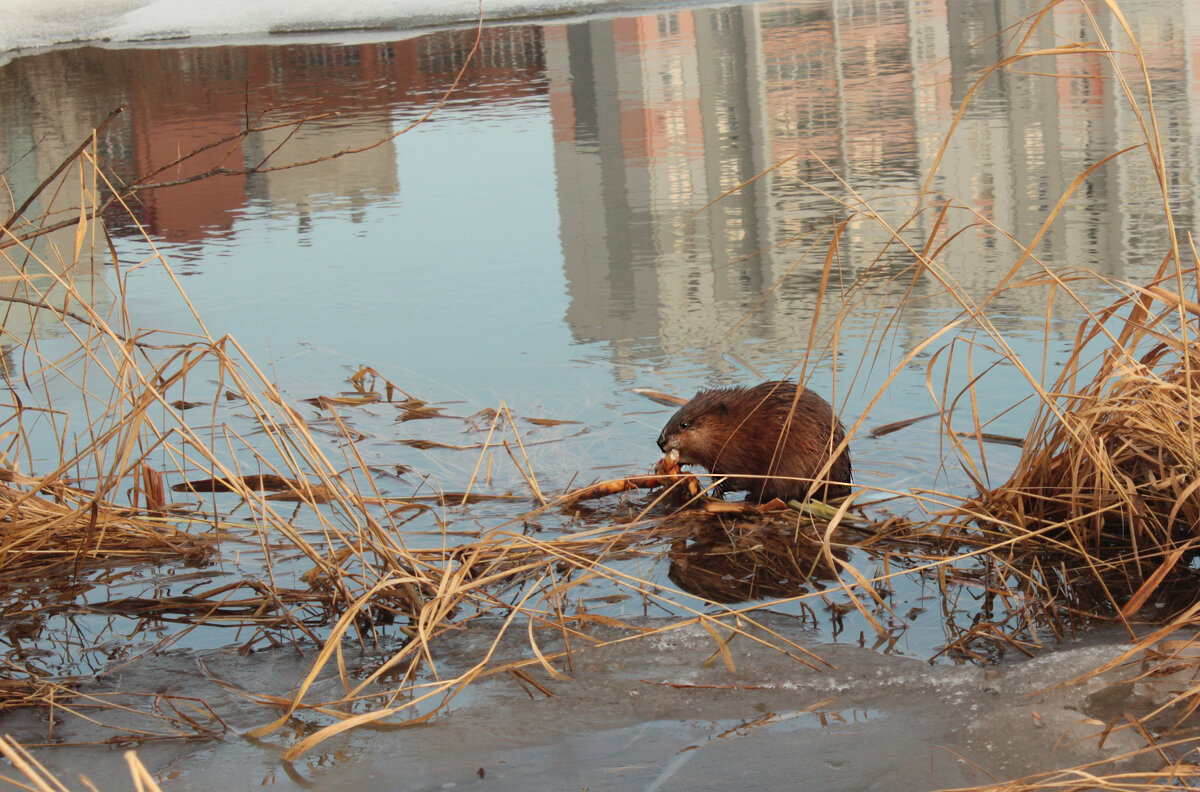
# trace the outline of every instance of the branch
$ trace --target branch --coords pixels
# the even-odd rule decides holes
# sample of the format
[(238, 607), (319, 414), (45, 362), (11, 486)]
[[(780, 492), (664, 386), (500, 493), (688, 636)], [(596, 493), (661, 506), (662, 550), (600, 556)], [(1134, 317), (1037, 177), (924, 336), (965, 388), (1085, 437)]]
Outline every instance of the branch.
[(126, 109), (128, 103), (123, 103), (112, 111), (106, 119), (100, 123), (78, 147), (44, 180), (37, 187), (3, 224), (3, 230), (11, 229), (13, 224), (51, 182), (55, 180), (93, 141), (95, 136), (109, 124), (112, 120)]

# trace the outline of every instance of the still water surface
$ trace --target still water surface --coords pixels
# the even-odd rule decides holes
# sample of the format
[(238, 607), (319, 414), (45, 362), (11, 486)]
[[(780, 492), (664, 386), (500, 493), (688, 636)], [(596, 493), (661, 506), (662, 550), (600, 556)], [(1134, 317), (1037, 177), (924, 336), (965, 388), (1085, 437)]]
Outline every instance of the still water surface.
[[(967, 292), (979, 298), (1018, 257), (1006, 234), (1028, 243), (1072, 178), (1098, 158), (1139, 140), (1134, 118), (1097, 55), (1042, 60), (986, 80), (945, 150), (941, 146), (956, 109), (983, 66), (1000, 59), (1013, 24), (1030, 10), (1014, 3), (950, 10), (938, 4), (796, 2), (688, 9), (654, 15), (487, 28), (460, 86), (427, 122), (387, 140), (437, 103), (465, 62), (475, 34), (464, 30), (351, 46), (289, 44), (131, 49), (76, 48), (16, 59), (2, 69), (3, 153), (15, 194), (37, 181), (114, 106), (130, 104), (101, 142), (114, 173), (128, 180), (241, 127), (245, 114), (268, 110), (281, 120), (322, 113), (291, 140), (265, 132), (218, 156), (235, 165), (292, 163), (385, 139), (370, 151), (302, 169), (224, 178), (142, 194), (137, 217), (185, 282), (186, 291), (213, 335), (234, 334), (289, 392), (326, 391), (356, 364), (368, 364), (425, 399), (494, 407), (497, 402), (613, 428), (584, 442), (565, 477), (611, 464), (644, 465), (662, 415), (649, 415), (628, 387), (653, 387), (685, 394), (704, 384), (741, 382), (789, 373), (808, 346), (820, 268), (840, 202), (867, 201), (896, 225), (909, 216), (938, 153), (943, 155), (925, 204), (953, 198), (952, 227), (970, 226), (939, 258)], [(1087, 267), (1115, 279), (1135, 277), (1164, 253), (1160, 202), (1143, 152), (1134, 151), (1102, 169), (1076, 193), (1036, 249), (1047, 267)], [(905, 257), (893, 249), (879, 262), (880, 233), (858, 220), (842, 240), (839, 277), (846, 285), (873, 267), (878, 284), (842, 325), (836, 357), (813, 349), (814, 386), (839, 404), (849, 424), (859, 417), (878, 384), (860, 374), (876, 311), (909, 284), (878, 277), (903, 271)], [(1168, 153), (1173, 156), (1177, 223), (1192, 228), (1196, 156), (1187, 55), (1189, 7), (1133, 6), (1125, 9), (1143, 27)], [(923, 281), (917, 302), (889, 332), (885, 368), (955, 315), (958, 307)], [(1044, 295), (1031, 292), (1000, 298), (991, 317), (1018, 350), (1040, 359), (1046, 311)], [(131, 302), (141, 327), (186, 328), (187, 317), (159, 269), (145, 266), (132, 281)], [(915, 366), (872, 416), (877, 423), (929, 411), (922, 370)], [(1085, 13), (1058, 8), (1042, 39), (1084, 40)], [(1068, 345), (1075, 318), (1060, 300), (1049, 320), (1051, 355)], [(117, 248), (131, 262), (148, 254), (130, 228)], [(1012, 413), (999, 430), (1022, 436), (1030, 413)], [(929, 234), (934, 214), (926, 211), (909, 227), (914, 241)], [(865, 462), (892, 454), (864, 441), (854, 449)], [(1013, 401), (1007, 387), (985, 411), (995, 414)], [(955, 487), (962, 480), (917, 477), (919, 484)], [(1065, 74), (1057, 80), (1031, 73), (1035, 66)]]
[[(1071, 181), (1091, 163), (1141, 139), (1136, 118), (1100, 55), (1049, 56), (988, 77), (946, 143), (955, 113), (984, 68), (1011, 52), (1012, 26), (1033, 10), (1029, 3), (828, 2), (815, 1), (676, 8), (658, 13), (485, 27), (473, 59), (474, 30), (445, 30), (394, 40), (310, 44), (281, 39), (256, 45), (62, 49), (14, 59), (0, 68), (0, 150), (4, 179), (18, 197), (40, 181), (118, 104), (129, 106), (99, 141), (113, 175), (127, 181), (242, 127), (248, 113), (286, 120), (318, 115), (295, 134), (264, 132), (204, 158), (234, 168), (303, 161), (370, 145), (365, 151), (299, 169), (230, 176), (142, 193), (133, 214), (173, 269), (211, 334), (235, 336), (293, 400), (344, 390), (347, 374), (367, 364), (415, 395), (465, 416), (504, 403), (520, 415), (580, 422), (530, 435), (560, 441), (530, 450), (544, 489), (648, 468), (658, 453), (653, 441), (670, 411), (630, 392), (640, 386), (687, 395), (699, 387), (803, 374), (854, 424), (894, 365), (959, 312), (934, 283), (906, 276), (909, 259), (866, 219), (846, 226), (828, 299), (816, 299), (832, 228), (864, 201), (897, 227), (919, 207), (953, 204), (938, 261), (969, 295), (983, 298), (1035, 235)], [(1047, 268), (1085, 267), (1117, 281), (1146, 278), (1167, 251), (1161, 202), (1144, 150), (1134, 150), (1099, 169), (1072, 196), (1035, 249)], [(1122, 7), (1147, 54), (1180, 232), (1194, 229), (1200, 147), (1193, 59), (1200, 16), (1190, 3), (1130, 3)], [(463, 425), (432, 421), (397, 423), (393, 414), (365, 409), (353, 419), (369, 464), (406, 465), (418, 472), (381, 486), (400, 495), (431, 485), (461, 491), (476, 460), (470, 453), (416, 450), (394, 442), (405, 437), (462, 443)], [(873, 439), (862, 432), (852, 446), (858, 482), (885, 489), (932, 487), (967, 493), (968, 481), (929, 428)], [(1004, 295), (989, 308), (992, 320), (1033, 371), (1062, 361), (1079, 317), (1066, 300), (1027, 290)], [(129, 276), (129, 310), (138, 327), (191, 331), (195, 324), (162, 268), (147, 262)], [(984, 417), (1000, 416), (988, 431), (1022, 436), (1033, 412), (1023, 383), (1001, 366), (979, 388)], [(863, 422), (864, 428), (932, 411), (924, 353), (909, 364)], [(1056, 6), (1034, 40), (1039, 46), (1097, 39), (1082, 6)], [(943, 637), (939, 623), (917, 621), (891, 650), (926, 658)], [(116, 250), (127, 268), (153, 254), (132, 223), (114, 225)], [(1002, 482), (1018, 452), (1000, 446), (986, 451), (992, 483)], [(925, 211), (903, 233), (916, 246), (933, 232), (934, 211)], [(916, 299), (883, 331), (880, 319), (911, 285)], [(1080, 297), (1094, 306), (1108, 299), (1102, 287), (1083, 282)], [(966, 381), (961, 357), (932, 380)], [(497, 470), (497, 490), (522, 488), (518, 475)], [(828, 345), (844, 288), (852, 305)], [(1103, 36), (1121, 39), (1116, 24), (1101, 20)], [(915, 582), (903, 607), (924, 602)], [(869, 274), (872, 285), (849, 294), (849, 285)], [(408, 128), (445, 97), (427, 121)]]

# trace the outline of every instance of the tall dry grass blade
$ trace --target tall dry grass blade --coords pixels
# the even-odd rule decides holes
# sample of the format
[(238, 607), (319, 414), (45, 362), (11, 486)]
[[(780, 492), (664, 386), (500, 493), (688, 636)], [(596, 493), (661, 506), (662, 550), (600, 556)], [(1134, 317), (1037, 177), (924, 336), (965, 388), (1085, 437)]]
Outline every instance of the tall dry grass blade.
[(162, 792), (160, 787), (133, 750), (123, 754), (127, 764), (137, 792)]
[[(40, 792), (70, 792), (53, 775), (24, 748), (9, 735), (4, 735), (0, 740), (0, 752), (12, 763), (13, 767), (32, 783), (33, 787), (23, 787)], [(17, 783), (9, 779), (5, 779), (13, 783)]]

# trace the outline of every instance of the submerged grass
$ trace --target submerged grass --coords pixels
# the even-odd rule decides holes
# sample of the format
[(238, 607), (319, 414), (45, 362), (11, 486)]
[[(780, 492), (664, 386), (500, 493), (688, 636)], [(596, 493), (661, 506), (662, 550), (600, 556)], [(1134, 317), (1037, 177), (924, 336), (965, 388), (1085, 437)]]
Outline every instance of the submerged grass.
[[(531, 671), (561, 679), (577, 652), (699, 624), (713, 638), (713, 661), (734, 668), (731, 640), (754, 641), (819, 670), (825, 661), (770, 628), (756, 612), (781, 600), (819, 608), (835, 592), (887, 641), (889, 608), (881, 592), (897, 577), (922, 573), (948, 593), (948, 580), (971, 580), (987, 602), (970, 624), (951, 628), (946, 652), (984, 662), (1006, 652), (1030, 654), (1092, 620), (1159, 623), (1120, 659), (1139, 682), (1173, 680), (1168, 704), (1100, 728), (1138, 730), (1164, 770), (1133, 775), (1112, 765), (1079, 767), (986, 789), (1162, 789), (1195, 771), (1179, 758), (1194, 747), (1196, 640), (1176, 636), (1198, 625), (1195, 570), (1200, 502), (1196, 434), (1199, 319), (1196, 271), (1176, 244), (1145, 65), (1127, 27), (1142, 89), (1129, 88), (1104, 37), (1039, 49), (1030, 44), (1051, 4), (1013, 27), (1014, 54), (979, 78), (1047, 56), (1098, 55), (1108, 58), (1145, 132), (1136, 152), (1150, 157), (1163, 193), (1163, 264), (1147, 284), (1108, 283), (1113, 302), (1096, 311), (1073, 288), (1098, 276), (1045, 268), (1035, 255), (1041, 233), (1019, 250), (1012, 269), (985, 294), (971, 295), (941, 266), (963, 229), (987, 220), (950, 201), (919, 204), (916, 213), (893, 223), (848, 186), (823, 255), (822, 297), (836, 289), (842, 236), (851, 223), (873, 226), (884, 238), (873, 268), (839, 294), (840, 319), (867, 306), (876, 316), (877, 365), (906, 304), (878, 307), (877, 278), (936, 284), (962, 308), (958, 316), (904, 352), (875, 401), (901, 370), (925, 353), (948, 454), (976, 481), (978, 493), (874, 492), (912, 506), (902, 518), (856, 505), (864, 490), (819, 516), (789, 512), (739, 520), (698, 510), (664, 508), (667, 496), (633, 502), (634, 512), (564, 536), (541, 536), (524, 526), (555, 510), (582, 508), (580, 492), (556, 496), (543, 490), (508, 408), (473, 417), (485, 434), (467, 491), (405, 498), (385, 494), (376, 471), (358, 452), (350, 412), (366, 405), (393, 404), (410, 420), (445, 417), (371, 369), (355, 374), (352, 394), (317, 398), (326, 421), (305, 420), (231, 337), (213, 337), (198, 316), (190, 334), (139, 330), (123, 299), (130, 268), (171, 266), (157, 253), (131, 265), (119, 258), (100, 217), (103, 205), (125, 212), (126, 187), (107, 181), (94, 141), (85, 141), (54, 178), (78, 187), (69, 222), (55, 209), (27, 219), (20, 207), (3, 229), (0, 254), (15, 289), (6, 305), (31, 317), (24, 335), (5, 322), (10, 415), (0, 436), (1, 607), (26, 644), (47, 632), (44, 588), (56, 589), (60, 613), (114, 614), (179, 625), (157, 649), (198, 627), (236, 626), (243, 650), (292, 641), (320, 648), (289, 696), (239, 690), (270, 713), (249, 736), (266, 738), (301, 716), (311, 731), (288, 745), (283, 759), (293, 760), (336, 734), (371, 723), (425, 723), (475, 681), (505, 673), (541, 690)], [(135, 710), (157, 725), (113, 731), (120, 741), (211, 736), (224, 728), (215, 715), (93, 695), (78, 681), (50, 678), (60, 670), (26, 664), (0, 667), (0, 708), (41, 706), (92, 720), (100, 708)], [(1034, 287), (1078, 304), (1087, 313), (1064, 371), (1053, 381), (1028, 368), (987, 314), (1001, 294)], [(975, 393), (998, 360), (1025, 379), (1041, 403), (1015, 473), (999, 487), (987, 485), (986, 428)], [(501, 449), (528, 489), (531, 508), (453, 545), (415, 546), (405, 527), (417, 515), (445, 527), (444, 510), (494, 496), (477, 492)], [(98, 572), (120, 567), (208, 563), (231, 552), (253, 554), (261, 566), (151, 597), (103, 598)], [(587, 611), (574, 594), (594, 582), (678, 616), (652, 626)], [(472, 623), (489, 625), (491, 645), (450, 672), (440, 660), (440, 640)], [(345, 647), (403, 635), (395, 651), (362, 674), (349, 671)], [(667, 557), (676, 591), (627, 571), (621, 560)], [(837, 332), (822, 337), (814, 316), (810, 355), (837, 348)], [(963, 388), (938, 369), (964, 357), (971, 376)], [(116, 287), (98, 299), (91, 271), (109, 267)], [(10, 743), (2, 748), (31, 782), (39, 771)], [(934, 217), (928, 237), (914, 239), (911, 230), (920, 213)], [(1085, 177), (1083, 173), (1045, 219), (1045, 231)], [(951, 418), (969, 412), (972, 431), (951, 430)], [(869, 409), (849, 432), (863, 432)]]

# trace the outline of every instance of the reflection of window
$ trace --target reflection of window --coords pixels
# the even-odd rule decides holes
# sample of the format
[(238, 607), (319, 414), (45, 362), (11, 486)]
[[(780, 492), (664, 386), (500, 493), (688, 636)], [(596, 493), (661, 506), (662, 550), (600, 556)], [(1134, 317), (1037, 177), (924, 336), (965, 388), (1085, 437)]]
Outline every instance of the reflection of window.
[(658, 17), (658, 27), (660, 36), (665, 37), (675, 36), (679, 34), (679, 23), (677, 14), (663, 14)]

